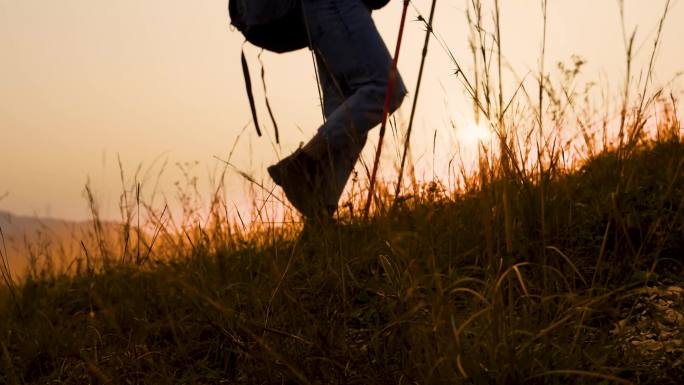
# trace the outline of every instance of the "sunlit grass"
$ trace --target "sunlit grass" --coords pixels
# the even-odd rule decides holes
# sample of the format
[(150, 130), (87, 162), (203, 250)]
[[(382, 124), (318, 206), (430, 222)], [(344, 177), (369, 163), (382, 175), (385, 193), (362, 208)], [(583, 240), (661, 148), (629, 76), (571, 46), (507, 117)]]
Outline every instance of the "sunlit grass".
[[(682, 298), (665, 287), (681, 285), (684, 236), (684, 143), (674, 138), (660, 142), (644, 142), (628, 158), (620, 159), (615, 151), (604, 151), (576, 172), (545, 174), (543, 181), (514, 180), (510, 213), (515, 217), (511, 254), (506, 251), (505, 220), (498, 197), (503, 182), (495, 177), (453, 196), (436, 185), (427, 185), (398, 202), (381, 196), (379, 212), (368, 221), (350, 214), (343, 217), (344, 224), (301, 234), (299, 225), (255, 224), (245, 232), (241, 225), (192, 227), (160, 237), (149, 256), (152, 234), (141, 239), (142, 257), (138, 257), (134, 226), (128, 251), (109, 249), (103, 255), (91, 248), (68, 276), (44, 269), (10, 293), (0, 295), (3, 367), (0, 377), (4, 383), (89, 382), (173, 383), (178, 382), (217, 383), (401, 383), (410, 379), (417, 383), (583, 383), (600, 380), (624, 383), (666, 383), (681, 375), (682, 346), (678, 345), (677, 314), (684, 312)], [(653, 327), (661, 327), (659, 340), (642, 335)], [(635, 318), (644, 305), (650, 309), (647, 317)]]

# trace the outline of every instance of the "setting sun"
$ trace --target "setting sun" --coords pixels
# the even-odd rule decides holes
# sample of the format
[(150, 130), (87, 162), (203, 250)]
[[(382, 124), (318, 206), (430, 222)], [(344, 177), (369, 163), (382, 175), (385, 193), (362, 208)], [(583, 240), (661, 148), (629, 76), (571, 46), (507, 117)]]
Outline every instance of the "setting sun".
[(472, 122), (456, 130), (456, 138), (460, 144), (471, 148), (482, 143), (487, 144), (493, 139), (493, 133), (490, 127), (485, 122), (475, 123), (477, 122)]

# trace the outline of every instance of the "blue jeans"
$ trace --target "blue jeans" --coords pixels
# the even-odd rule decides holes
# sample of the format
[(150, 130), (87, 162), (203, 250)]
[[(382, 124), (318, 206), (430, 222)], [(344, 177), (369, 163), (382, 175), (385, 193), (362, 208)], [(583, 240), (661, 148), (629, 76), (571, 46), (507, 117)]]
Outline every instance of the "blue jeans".
[[(317, 63), (323, 95), (325, 122), (317, 131), (327, 142), (332, 160), (332, 174), (329, 179), (329, 190), (324, 198), (327, 204), (335, 207), (366, 142), (368, 131), (381, 122), (392, 64), (392, 58), (376, 28), (369, 10), (361, 0), (304, 0), (304, 13)], [(390, 112), (396, 110), (403, 100), (406, 89), (398, 73), (393, 84)]]

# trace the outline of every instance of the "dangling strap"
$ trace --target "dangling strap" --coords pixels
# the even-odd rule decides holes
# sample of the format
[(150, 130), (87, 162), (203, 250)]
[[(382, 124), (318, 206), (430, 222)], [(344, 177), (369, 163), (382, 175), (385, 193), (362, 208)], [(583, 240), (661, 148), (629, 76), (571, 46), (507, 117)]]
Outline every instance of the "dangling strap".
[(249, 70), (243, 47), (241, 54), (241, 60), (246, 89), (247, 94), (250, 105), (253, 120), (258, 136), (261, 137), (262, 135), (258, 121), (256, 109)]
[(261, 77), (265, 102), (269, 116), (274, 127), (275, 135), (275, 140), (276, 144), (280, 144), (279, 129), (275, 118), (268, 98), (268, 94), (265, 77), (265, 69), (264, 64), (261, 58), (262, 53), (263, 54), (264, 50), (262, 49), (258, 55), (258, 59), (260, 63), (261, 67)]

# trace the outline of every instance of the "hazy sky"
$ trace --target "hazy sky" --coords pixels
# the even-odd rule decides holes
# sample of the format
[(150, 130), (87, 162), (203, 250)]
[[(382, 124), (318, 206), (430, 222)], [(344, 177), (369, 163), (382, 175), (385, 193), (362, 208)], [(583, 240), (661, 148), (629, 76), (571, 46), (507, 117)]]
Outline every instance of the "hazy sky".
[[(156, 160), (169, 162), (168, 170), (159, 187), (172, 201), (175, 194), (173, 181), (180, 179), (175, 162), (200, 162), (193, 169), (204, 192), (212, 172), (221, 165), (213, 156), (226, 158), (239, 132), (250, 120), (239, 61), (242, 36), (228, 28), (227, 0), (0, 0), (0, 197), (9, 192), (0, 202), (0, 210), (73, 219), (88, 217), (81, 190), (89, 177), (106, 217), (116, 218), (120, 187), (117, 157), (121, 158), (128, 178), (141, 163), (145, 171)], [(577, 53), (589, 61), (584, 77), (607, 82), (610, 92), (616, 92), (624, 76), (624, 50), (617, 0), (549, 0), (548, 67)], [(321, 119), (310, 52), (302, 51), (283, 55), (264, 53), (270, 99), (281, 129), (283, 155), (313, 135)], [(453, 74), (455, 66), (433, 40), (417, 118), (415, 151), (418, 162), (430, 162), (422, 156), (437, 130), (441, 145), (453, 147), (458, 137), (448, 122), (454, 121), (463, 128), (471, 118), (461, 84)], [(539, 0), (502, 0), (504, 58), (520, 77), (538, 68), (542, 23)], [(665, 26), (663, 43), (658, 56), (655, 84), (663, 85), (684, 69), (684, 56), (681, 40), (684, 35), (684, 5), (675, 0)], [(470, 67), (464, 11), (467, 0), (439, 0), (435, 29), (467, 71)], [(644, 66), (666, 0), (625, 0), (628, 30), (637, 27), (638, 66)], [(251, 125), (237, 146), (231, 162), (260, 179), (266, 166), (278, 158), (268, 137), (257, 138)], [(413, 91), (424, 33), (411, 8), (399, 68), (409, 88)], [(402, 1), (395, 0), (373, 17), (393, 52)], [(244, 202), (244, 185), (240, 177), (230, 173), (231, 201)], [(253, 76), (258, 74), (257, 49), (247, 48)], [(414, 0), (415, 6), (427, 16), (430, 0)], [(261, 94), (257, 92), (261, 122), (268, 121)], [(387, 163), (395, 155), (390, 139)], [(408, 117), (410, 98), (401, 110)], [(254, 76), (256, 89), (261, 88), (258, 76)], [(147, 178), (151, 185), (157, 176)]]

